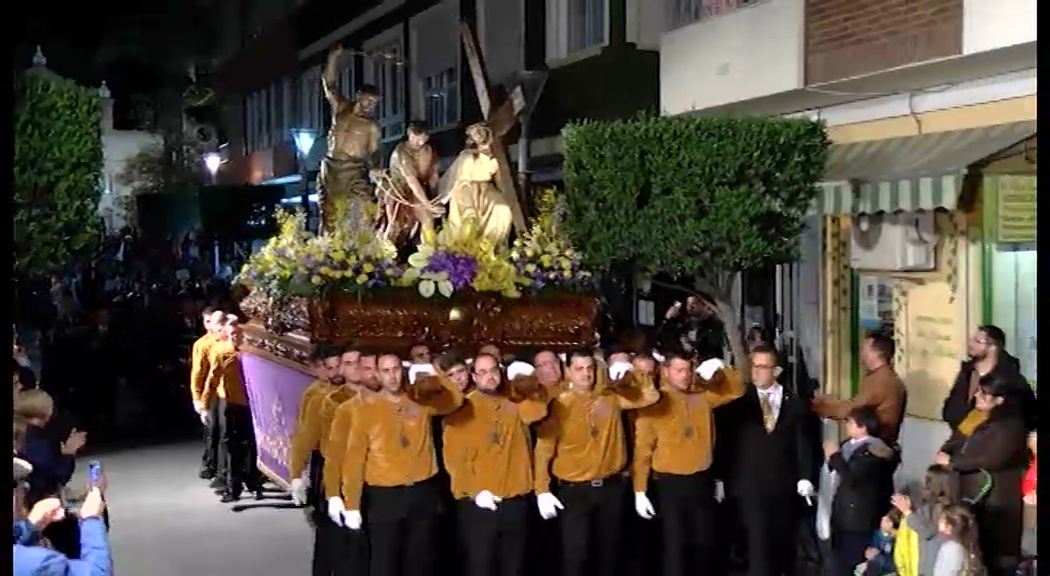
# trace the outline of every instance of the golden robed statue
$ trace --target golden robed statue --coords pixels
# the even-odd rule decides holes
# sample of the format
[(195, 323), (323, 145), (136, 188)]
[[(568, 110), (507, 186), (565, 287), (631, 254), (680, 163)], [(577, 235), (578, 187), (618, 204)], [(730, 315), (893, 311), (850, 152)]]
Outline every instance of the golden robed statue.
[(329, 53), (322, 78), (323, 92), (331, 108), (332, 122), (327, 135), (327, 153), (321, 164), (318, 184), (321, 232), (329, 232), (340, 226), (356, 226), (361, 220), (366, 205), (373, 196), (373, 187), (370, 181), (380, 175), (381, 159), (379, 155), (380, 129), (373, 115), (380, 96), (377, 87), (364, 84), (357, 90), (353, 101), (347, 100), (340, 92), (338, 86), (338, 65), (344, 49), (336, 44)]
[(506, 245), (513, 225), (512, 202), (516, 201), (513, 190), (501, 190), (498, 182), (499, 164), (491, 150), (493, 135), (488, 123), (480, 122), (466, 128), (467, 146), (440, 179), (438, 201), (448, 203), (445, 228), (455, 232), (462, 229), (466, 222), (473, 220), (481, 230), (484, 236), (496, 245)]

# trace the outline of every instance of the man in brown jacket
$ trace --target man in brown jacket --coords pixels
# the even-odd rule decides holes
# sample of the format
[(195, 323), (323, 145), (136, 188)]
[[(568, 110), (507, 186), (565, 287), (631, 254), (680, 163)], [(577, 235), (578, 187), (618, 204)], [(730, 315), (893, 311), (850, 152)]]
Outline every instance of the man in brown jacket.
[(907, 397), (907, 392), (904, 384), (893, 368), (892, 361), (895, 351), (895, 345), (891, 336), (880, 332), (867, 334), (861, 343), (859, 353), (860, 360), (865, 373), (858, 387), (856, 395), (850, 400), (839, 399), (827, 394), (819, 395), (813, 399), (813, 409), (820, 416), (841, 421), (846, 419), (850, 412), (857, 408), (868, 407), (873, 408), (879, 421), (880, 438), (892, 446), (897, 446), (901, 423), (904, 417)]

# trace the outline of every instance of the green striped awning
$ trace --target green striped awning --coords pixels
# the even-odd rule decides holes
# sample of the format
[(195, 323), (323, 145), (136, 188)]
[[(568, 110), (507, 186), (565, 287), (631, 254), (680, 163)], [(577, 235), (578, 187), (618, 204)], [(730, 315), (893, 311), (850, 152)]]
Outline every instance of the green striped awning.
[(964, 178), (970, 167), (1036, 134), (1036, 121), (995, 125), (978, 128), (838, 145), (833, 145), (829, 151), (825, 175), (826, 181), (820, 186), (813, 211), (825, 214), (851, 214), (945, 209), (955, 210)]

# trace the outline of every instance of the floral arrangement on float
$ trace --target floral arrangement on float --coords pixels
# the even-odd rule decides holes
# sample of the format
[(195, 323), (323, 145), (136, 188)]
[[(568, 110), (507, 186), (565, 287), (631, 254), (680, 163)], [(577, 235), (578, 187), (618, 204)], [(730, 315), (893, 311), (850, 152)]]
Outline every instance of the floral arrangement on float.
[(594, 290), (594, 276), (588, 271), (583, 269), (581, 256), (574, 248), (571, 241), (561, 227), (564, 211), (554, 188), (544, 188), (537, 190), (535, 197), (537, 214), (528, 230), (514, 241), (510, 254), (510, 259), (520, 277), (525, 278), (524, 287), (528, 293), (538, 293), (549, 290), (585, 292)]
[(581, 267), (581, 258), (560, 226), (561, 214), (555, 189), (540, 189), (537, 195), (537, 213), (527, 231), (516, 239), (511, 247), (497, 246), (483, 236), (479, 227), (469, 220), (458, 229), (423, 230), (417, 249), (407, 259), (407, 265), (399, 264), (396, 246), (382, 238), (371, 224), (374, 214), (363, 214), (358, 227), (317, 235), (306, 230), (304, 214), (300, 211), (280, 211), (276, 216), (279, 232), (249, 258), (235, 281), (260, 292), (274, 307), (291, 298), (343, 294), (362, 296), (396, 288), (414, 288), (423, 298), (450, 297), (467, 293), (495, 293), (507, 298), (552, 291), (585, 292), (593, 287), (593, 276)]
[(317, 235), (305, 229), (305, 216), (300, 210), (288, 211), (281, 210), (276, 215), (279, 232), (249, 258), (240, 271), (235, 281), (262, 293), (270, 299), (278, 302), (295, 297), (313, 297), (330, 290), (351, 294), (360, 294), (397, 285), (403, 272), (396, 260), (397, 253), (394, 247), (377, 236), (370, 227), (360, 226), (353, 230)]

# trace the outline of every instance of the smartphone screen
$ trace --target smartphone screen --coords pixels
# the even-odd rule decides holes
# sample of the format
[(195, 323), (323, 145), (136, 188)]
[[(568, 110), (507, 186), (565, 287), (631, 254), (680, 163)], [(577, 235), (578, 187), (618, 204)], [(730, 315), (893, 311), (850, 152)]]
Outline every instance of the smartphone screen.
[(93, 485), (97, 484), (101, 476), (102, 468), (100, 461), (90, 461), (88, 465), (88, 474), (89, 482)]

